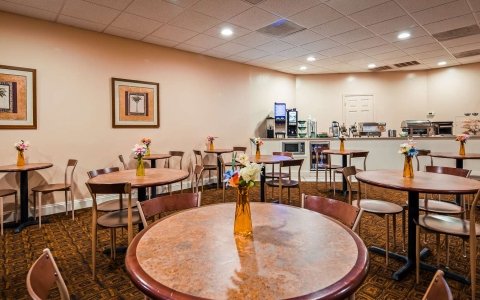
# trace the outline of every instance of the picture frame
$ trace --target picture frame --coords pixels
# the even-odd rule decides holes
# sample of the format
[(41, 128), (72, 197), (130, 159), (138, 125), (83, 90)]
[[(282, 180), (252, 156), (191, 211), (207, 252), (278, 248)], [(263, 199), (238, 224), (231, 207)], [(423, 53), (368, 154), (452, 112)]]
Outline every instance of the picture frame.
[(160, 117), (159, 96), (159, 83), (119, 78), (112, 78), (112, 128), (159, 128), (160, 124), (159, 115)]
[(37, 129), (37, 118), (36, 114), (37, 110), (36, 95), (36, 69), (32, 69), (28, 68), (0, 65), (0, 129)]

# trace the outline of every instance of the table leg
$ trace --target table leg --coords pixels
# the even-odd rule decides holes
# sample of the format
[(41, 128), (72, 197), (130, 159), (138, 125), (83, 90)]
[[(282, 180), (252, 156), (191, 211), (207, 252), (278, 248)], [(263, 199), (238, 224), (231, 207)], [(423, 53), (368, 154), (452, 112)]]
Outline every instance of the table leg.
[(29, 208), (28, 195), (28, 171), (21, 171), (20, 174), (20, 224), (16, 228), (14, 232), (17, 233), (21, 232), (24, 228), (29, 226), (38, 224), (38, 222), (32, 219), (29, 219), (28, 208)]
[[(463, 159), (458, 159), (457, 157), (456, 162), (456, 168), (460, 168), (463, 169)], [(459, 194), (458, 193), (455, 197), (455, 202), (458, 204), (456, 205), (461, 205), (461, 195)]]
[(261, 202), (265, 202), (265, 180), (266, 182), (265, 174), (266, 170), (265, 165), (262, 165), (261, 169), (260, 180), (260, 198)]
[(221, 173), (222, 166), (219, 157), (222, 154), (217, 154), (217, 185), (218, 183), (217, 188), (221, 186), (222, 186), (223, 173), (222, 175)]
[[(142, 187), (138, 188), (138, 201), (142, 202), (143, 201), (147, 200), (147, 192), (145, 187)], [(144, 228), (142, 223), (140, 223), (139, 226), (139, 232), (143, 230)]]
[[(155, 198), (157, 196), (156, 187), (157, 186), (152, 186), (151, 189), (151, 198)], [(156, 168), (156, 161), (157, 160), (153, 159), (151, 161), (151, 168)]]
[[(343, 196), (345, 196), (347, 192), (347, 184), (346, 180), (344, 176), (342, 176), (342, 190)], [(346, 155), (342, 155), (342, 166), (343, 168), (347, 167), (347, 157)], [(335, 173), (334, 171), (334, 175), (335, 177)]]

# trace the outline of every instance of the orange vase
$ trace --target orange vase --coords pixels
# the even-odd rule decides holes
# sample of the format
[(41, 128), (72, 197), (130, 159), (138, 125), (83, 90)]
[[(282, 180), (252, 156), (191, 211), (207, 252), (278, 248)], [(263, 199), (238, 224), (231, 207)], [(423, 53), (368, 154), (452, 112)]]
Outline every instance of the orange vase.
[(24, 166), (25, 164), (25, 162), (24, 151), (17, 151), (17, 166)]
[(145, 176), (145, 168), (143, 163), (143, 159), (142, 158), (138, 158), (140, 159), (137, 159), (137, 163), (136, 176)]
[(408, 156), (405, 156), (404, 166), (403, 173), (403, 177), (408, 178), (412, 178), (414, 177), (413, 168), (412, 157)]
[(465, 155), (465, 142), (460, 142), (459, 155)]
[(258, 143), (256, 146), (256, 156), (257, 158), (261, 156), (260, 146)]
[(249, 201), (249, 187), (242, 187), (238, 186), (238, 195), (236, 205), (234, 227), (234, 234), (247, 237), (253, 235), (252, 223), (250, 206)]
[(340, 140), (340, 149), (338, 149), (342, 152), (346, 150), (345, 149), (344, 140), (342, 140), (344, 139)]
[(214, 150), (214, 145), (213, 141), (210, 141), (209, 144), (209, 150), (212, 151)]

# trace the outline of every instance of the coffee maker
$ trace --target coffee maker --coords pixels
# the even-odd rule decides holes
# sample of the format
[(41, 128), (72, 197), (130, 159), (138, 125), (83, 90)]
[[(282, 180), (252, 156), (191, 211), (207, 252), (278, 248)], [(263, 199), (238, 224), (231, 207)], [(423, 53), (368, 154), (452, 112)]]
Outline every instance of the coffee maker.
[(333, 138), (334, 137), (339, 137), (340, 135), (340, 127), (339, 122), (335, 121), (334, 122), (333, 120), (332, 125), (330, 128), (330, 132)]
[(297, 127), (298, 123), (298, 113), (295, 108), (291, 109), (287, 109), (287, 137), (297, 137), (298, 131)]
[(274, 138), (274, 134), (275, 118), (274, 118), (270, 116), (266, 118), (266, 134), (267, 138)]

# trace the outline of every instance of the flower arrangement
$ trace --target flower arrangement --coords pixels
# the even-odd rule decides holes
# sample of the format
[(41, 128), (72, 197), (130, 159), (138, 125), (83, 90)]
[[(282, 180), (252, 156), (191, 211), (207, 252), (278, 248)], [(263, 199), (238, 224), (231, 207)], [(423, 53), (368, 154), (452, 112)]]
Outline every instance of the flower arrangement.
[(21, 140), (13, 145), (15, 146), (15, 147), (17, 151), (21, 151), (22, 152), (26, 150), (30, 147), (30, 145), (28, 141)]
[(405, 157), (403, 173), (403, 177), (409, 178), (413, 178), (414, 176), (413, 171), (413, 167), (412, 158), (416, 156), (418, 153), (417, 149), (416, 149), (413, 141), (411, 140), (410, 140), (406, 143), (402, 143), (400, 146), (399, 153), (404, 155)]
[(132, 150), (133, 155), (136, 160), (137, 158), (137, 164), (136, 175), (139, 176), (144, 176), (145, 174), (145, 169), (143, 163), (143, 158), (146, 154), (147, 152), (147, 148), (145, 144), (135, 144), (134, 148)]
[(149, 156), (150, 154), (150, 147), (149, 147), (152, 141), (151, 142), (151, 138), (144, 137), (144, 139), (143, 137), (141, 141), (146, 147), (146, 151), (145, 156)]
[(462, 143), (466, 143), (466, 142), (469, 138), (470, 136), (467, 134), (461, 134), (456, 136), (456, 141), (458, 141)]
[(263, 141), (260, 137), (255, 137), (253, 140), (253, 142), (255, 145), (262, 146), (264, 142)]
[(467, 130), (463, 133), (475, 135), (480, 132), (480, 119), (468, 119), (463, 121), (462, 128), (466, 129)]
[[(240, 170), (235, 170), (235, 166), (233, 162), (232, 169), (226, 171), (224, 175), (224, 182), (226, 182), (227, 186), (236, 187), (245, 187), (249, 188), (254, 186), (255, 180), (260, 173), (261, 167), (259, 164), (255, 163), (249, 161), (249, 157), (245, 154), (241, 154), (236, 160), (239, 164), (243, 166)], [(235, 155), (233, 160), (235, 162)]]
[(207, 141), (211, 143), (217, 138), (219, 137), (211, 136), (207, 136)]

